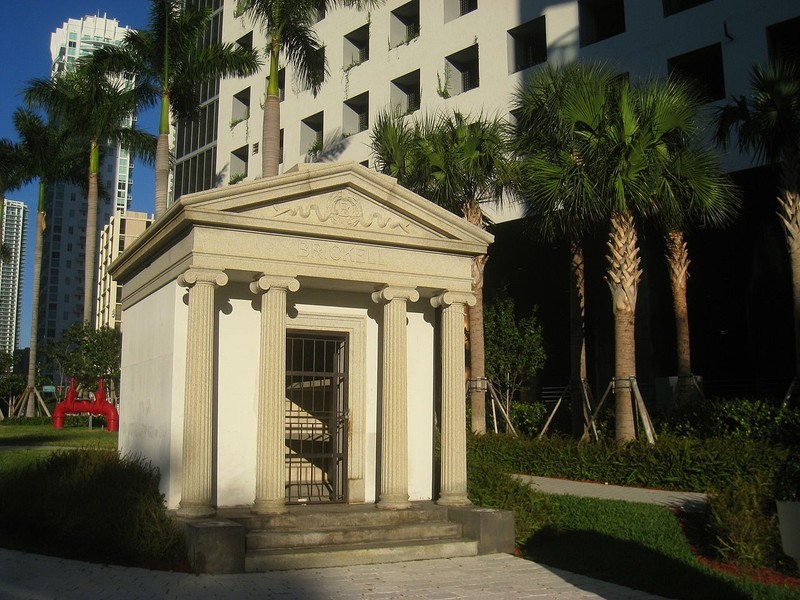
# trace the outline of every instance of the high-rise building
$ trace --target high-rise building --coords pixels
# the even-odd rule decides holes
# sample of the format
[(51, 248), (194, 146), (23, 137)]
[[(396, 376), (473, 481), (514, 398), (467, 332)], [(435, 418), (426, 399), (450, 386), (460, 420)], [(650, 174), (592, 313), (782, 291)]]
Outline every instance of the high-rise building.
[(96, 329), (105, 326), (121, 329), (121, 299), (122, 285), (117, 283), (108, 272), (108, 267), (125, 249), (146, 230), (153, 221), (153, 216), (143, 212), (127, 211), (124, 215), (119, 211), (112, 216), (102, 230), (100, 236), (100, 249), (98, 263), (98, 278), (97, 303), (95, 323)]
[(13, 353), (19, 346), (25, 248), (26, 241), (28, 208), (25, 203), (4, 198), (4, 206), (2, 234), (2, 243), (8, 253), (3, 259), (0, 269), (0, 352)]
[[(732, 95), (746, 92), (750, 67), (778, 51), (800, 55), (800, 4), (783, 0), (668, 0), (644, 2), (637, 0), (435, 0), (389, 0), (379, 8), (361, 12), (350, 8), (338, 8), (320, 16), (315, 28), (322, 43), (330, 74), (317, 97), (298, 83), (290, 65), (280, 70), (282, 171), (300, 162), (341, 160), (370, 161), (369, 131), (377, 113), (389, 108), (419, 114), (439, 109), (509, 117), (510, 96), (526, 75), (544, 63), (558, 64), (580, 59), (604, 60), (635, 77), (664, 76), (674, 70), (701, 80), (710, 103), (720, 104)], [(204, 90), (204, 108), (198, 121), (177, 127), (175, 196), (260, 176), (261, 162), (260, 150), (266, 69), (253, 77), (226, 79)], [(267, 42), (260, 27), (235, 14), (236, 1), (188, 0), (216, 10), (210, 38), (263, 49)], [(750, 166), (749, 159), (733, 154), (727, 158), (727, 168), (737, 170)]]
[[(81, 186), (67, 183), (58, 183), (47, 188), (45, 203), (47, 215), (47, 227), (43, 236), (43, 244), (37, 337), (41, 346), (46, 340), (57, 338), (67, 327), (83, 319), (83, 297), (87, 198)], [(102, 45), (119, 44), (129, 29), (118, 24), (117, 20), (108, 18), (104, 15), (70, 19), (51, 35), (52, 77), (70, 68), (77, 58), (89, 55)], [(106, 146), (99, 174), (101, 187), (105, 192), (98, 201), (98, 228), (108, 221), (116, 211), (126, 212), (131, 202), (132, 175), (133, 163), (127, 151), (118, 146)]]

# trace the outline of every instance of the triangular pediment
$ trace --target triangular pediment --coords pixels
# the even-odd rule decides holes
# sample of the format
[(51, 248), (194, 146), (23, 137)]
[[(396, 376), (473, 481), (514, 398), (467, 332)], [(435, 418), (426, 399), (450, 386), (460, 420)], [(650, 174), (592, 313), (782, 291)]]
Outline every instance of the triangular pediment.
[(180, 202), (188, 220), (208, 226), (262, 230), (404, 246), (458, 246), (461, 251), (474, 247), (477, 253), (483, 253), (492, 236), (455, 215), (400, 186), (395, 180), (355, 163), (335, 163), (320, 165), (305, 165), (281, 176), (220, 188), (183, 197)]

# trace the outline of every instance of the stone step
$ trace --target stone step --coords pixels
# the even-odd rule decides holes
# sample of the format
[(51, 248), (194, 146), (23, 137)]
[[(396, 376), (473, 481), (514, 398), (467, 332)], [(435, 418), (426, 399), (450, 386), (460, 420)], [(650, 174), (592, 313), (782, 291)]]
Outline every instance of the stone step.
[(361, 526), (374, 527), (395, 527), (403, 524), (441, 522), (447, 521), (447, 509), (430, 502), (413, 502), (411, 508), (404, 510), (386, 510), (377, 508), (374, 504), (357, 505), (329, 504), (290, 506), (287, 512), (279, 515), (255, 515), (245, 509), (229, 509), (224, 512), (220, 511), (219, 515), (241, 523), (247, 531), (286, 529), (301, 531), (314, 531), (331, 527), (333, 522), (337, 528), (349, 528)]
[(314, 529), (278, 528), (252, 531), (247, 534), (246, 548), (248, 552), (270, 548), (292, 548), (378, 542), (391, 543), (408, 540), (456, 539), (461, 537), (462, 529), (460, 524), (443, 521), (431, 521), (419, 523), (404, 523), (389, 526), (359, 525), (343, 527), (338, 524), (334, 527), (329, 523), (325, 526)]
[(359, 565), (364, 564), (374, 564), (457, 557), (476, 556), (478, 552), (478, 542), (456, 538), (455, 540), (411, 540), (392, 543), (349, 544), (291, 549), (277, 549), (248, 551), (245, 558), (245, 571), (250, 572)]

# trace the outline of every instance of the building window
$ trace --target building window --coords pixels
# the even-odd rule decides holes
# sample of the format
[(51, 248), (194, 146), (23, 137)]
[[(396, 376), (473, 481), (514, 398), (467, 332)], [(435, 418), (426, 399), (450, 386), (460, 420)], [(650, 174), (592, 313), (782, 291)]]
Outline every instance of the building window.
[(230, 172), (229, 181), (232, 183), (240, 181), (246, 177), (248, 173), (248, 147), (246, 144), (230, 153)]
[(774, 60), (779, 58), (784, 61), (800, 64), (800, 17), (796, 17), (767, 27), (767, 36), (770, 59)]
[(475, 44), (445, 58), (445, 74), (443, 82), (440, 78), (440, 88), (445, 88), (439, 90), (441, 95), (454, 95), (468, 91), (479, 86), (479, 76), (478, 45)]
[(237, 124), (248, 119), (250, 115), (250, 104), (251, 88), (247, 87), (233, 96), (231, 114), (231, 122), (230, 124), (232, 128)]
[(421, 105), (420, 70), (416, 70), (391, 81), (390, 94), (390, 100), (391, 106), (404, 114), (409, 114), (419, 109)]
[(253, 43), (253, 33), (252, 31), (237, 39), (236, 44), (242, 48), (249, 50), (252, 49)]
[(346, 70), (354, 66), (361, 64), (369, 59), (369, 25), (366, 24), (344, 36), (343, 47), (343, 68)]
[(413, 0), (392, 11), (390, 18), (390, 46), (395, 47), (408, 42), (419, 36), (420, 30), (420, 17), (419, 0)]
[(579, 24), (580, 46), (586, 46), (620, 34), (626, 32), (624, 5), (624, 0), (579, 0)]
[(511, 73), (520, 71), (547, 61), (547, 45), (545, 16), (541, 16), (508, 31), (509, 37), (509, 49), (510, 69)]
[(301, 121), (300, 142), (300, 148), (302, 152), (312, 157), (317, 157), (323, 148), (324, 113), (321, 111), (306, 118)]
[(707, 102), (724, 99), (726, 95), (721, 44), (719, 43), (668, 59), (668, 73), (687, 79), (695, 84), (703, 99)]
[(710, 0), (662, 0), (663, 10), (664, 17), (687, 10), (694, 7), (712, 1)]
[(284, 163), (284, 129), (280, 129), (279, 138), (279, 163)]
[(477, 0), (444, 0), (444, 22), (448, 22), (471, 12), (477, 10)]
[(369, 93), (365, 92), (344, 102), (343, 113), (343, 121), (342, 130), (345, 135), (349, 135), (361, 132), (367, 130), (369, 126), (368, 113), (369, 115)]

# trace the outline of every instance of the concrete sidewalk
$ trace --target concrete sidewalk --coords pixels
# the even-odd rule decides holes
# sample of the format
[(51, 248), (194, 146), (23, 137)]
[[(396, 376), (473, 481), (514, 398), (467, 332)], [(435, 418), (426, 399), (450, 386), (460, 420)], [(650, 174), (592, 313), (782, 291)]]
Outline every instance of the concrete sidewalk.
[(534, 489), (544, 493), (562, 495), (568, 495), (662, 505), (672, 509), (688, 512), (702, 512), (708, 507), (708, 498), (706, 494), (648, 489), (598, 483), (580, 482), (566, 480), (525, 475), (514, 475), (520, 480), (528, 483)]
[(79, 562), (0, 549), (0, 600), (50, 599), (55, 600), (82, 600), (114, 597), (127, 600), (150, 600), (158, 598), (169, 600), (258, 600), (266, 599), (299, 600), (411, 599), (428, 600), (463, 599), (485, 600), (542, 599), (568, 600), (597, 598), (627, 600), (656, 600), (660, 597), (502, 554), (398, 563), (232, 575), (191, 575)]

